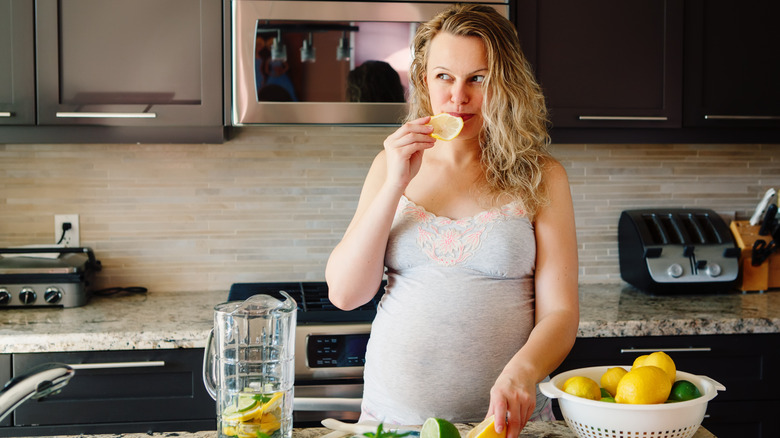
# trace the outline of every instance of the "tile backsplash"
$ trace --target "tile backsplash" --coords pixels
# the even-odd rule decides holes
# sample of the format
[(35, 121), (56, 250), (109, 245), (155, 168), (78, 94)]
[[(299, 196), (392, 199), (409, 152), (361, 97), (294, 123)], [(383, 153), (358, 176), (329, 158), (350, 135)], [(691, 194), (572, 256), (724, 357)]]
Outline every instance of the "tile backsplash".
[[(104, 269), (97, 277), (97, 287), (144, 286), (153, 291), (227, 290), (231, 283), (249, 281), (323, 280), (328, 253), (338, 241), (352, 216), (366, 170), (392, 127), (362, 127), (276, 126), (243, 128), (226, 144), (0, 144), (0, 247), (54, 243), (54, 214), (79, 214), (81, 245), (93, 248)], [(620, 283), (617, 253), (617, 219), (623, 209), (658, 206), (710, 208), (729, 218), (746, 219), (768, 187), (780, 188), (780, 144), (754, 144), (554, 144), (551, 151), (568, 169), (575, 206), (580, 262), (580, 280), (584, 283)]]

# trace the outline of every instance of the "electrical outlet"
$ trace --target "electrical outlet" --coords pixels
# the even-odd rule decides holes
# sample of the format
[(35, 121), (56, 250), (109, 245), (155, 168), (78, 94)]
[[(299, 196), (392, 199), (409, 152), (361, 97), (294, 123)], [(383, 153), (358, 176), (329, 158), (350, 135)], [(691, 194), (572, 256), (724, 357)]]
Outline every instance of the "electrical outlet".
[[(80, 244), (80, 239), (79, 216), (76, 214), (69, 214), (67, 215), (64, 214), (60, 215), (55, 215), (54, 219), (55, 225), (55, 244), (59, 244), (65, 247), (78, 247)], [(63, 224), (70, 223), (70, 229), (63, 231)]]

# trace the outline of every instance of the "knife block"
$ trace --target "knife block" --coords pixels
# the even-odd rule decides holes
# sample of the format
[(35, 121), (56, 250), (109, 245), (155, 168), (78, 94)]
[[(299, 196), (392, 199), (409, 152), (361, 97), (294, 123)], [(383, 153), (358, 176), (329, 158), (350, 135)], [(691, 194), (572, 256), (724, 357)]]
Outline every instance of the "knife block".
[(765, 262), (758, 266), (752, 266), (752, 248), (755, 241), (759, 239), (763, 239), (768, 243), (772, 240), (772, 236), (759, 236), (760, 225), (751, 226), (748, 221), (732, 221), (730, 227), (737, 244), (741, 250), (741, 289), (743, 292), (752, 291), (764, 291), (774, 288), (780, 288), (780, 249), (776, 250)]

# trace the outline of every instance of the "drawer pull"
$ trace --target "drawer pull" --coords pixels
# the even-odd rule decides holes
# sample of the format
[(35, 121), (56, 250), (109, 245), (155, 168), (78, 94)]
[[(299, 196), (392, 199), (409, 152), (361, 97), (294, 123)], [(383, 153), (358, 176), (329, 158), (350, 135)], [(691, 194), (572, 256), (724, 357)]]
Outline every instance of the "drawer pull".
[(704, 115), (704, 120), (780, 120), (780, 116), (749, 115)]
[(337, 398), (325, 397), (321, 398), (317, 397), (294, 397), (294, 411), (339, 411), (360, 412), (362, 400), (361, 398)]
[(8, 118), (12, 117), (12, 113), (10, 112), (0, 112), (0, 117), (8, 117)]
[(55, 117), (62, 118), (123, 118), (127, 119), (144, 118), (155, 118), (157, 117), (156, 113), (127, 113), (105, 112), (57, 112)]
[(709, 352), (713, 350), (709, 347), (687, 347), (683, 348), (624, 348), (620, 349), (620, 353), (652, 353), (657, 351), (672, 352)]
[(73, 364), (69, 364), (69, 366), (76, 370), (91, 369), (108, 369), (131, 368), (156, 367), (165, 367), (165, 361), (148, 361), (146, 362), (121, 362), (99, 363)]
[(578, 116), (579, 120), (606, 121), (667, 121), (669, 117), (659, 116)]

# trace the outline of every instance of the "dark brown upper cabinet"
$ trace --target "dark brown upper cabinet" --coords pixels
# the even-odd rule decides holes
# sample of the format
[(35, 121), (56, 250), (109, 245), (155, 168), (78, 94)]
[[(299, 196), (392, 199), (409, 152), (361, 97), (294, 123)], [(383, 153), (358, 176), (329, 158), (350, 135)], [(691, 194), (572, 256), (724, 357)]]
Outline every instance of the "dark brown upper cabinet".
[(737, 2), (726, 0), (686, 0), (685, 59), (685, 125), (696, 127), (712, 127), (733, 128), (737, 127), (780, 128), (780, 27), (777, 22), (780, 17), (780, 3), (775, 0), (745, 0)]
[[(10, 42), (0, 37), (0, 62), (11, 57), (11, 63), (3, 62), (0, 68), (0, 106), (10, 100), (28, 113), (30, 107), (34, 108), (34, 119), (28, 116), (0, 125), (0, 142), (222, 142), (224, 138), (223, 93), (223, 0), (12, 0), (0, 2), (0, 8), (10, 8), (9, 14), (0, 13), (0, 30), (11, 35)], [(6, 64), (11, 64), (13, 81), (2, 80), (8, 73)], [(0, 111), (22, 114), (22, 110), (5, 111), (0, 107)], [(14, 46), (11, 56), (7, 54), (9, 44)]]
[[(0, 2), (0, 126), (9, 125), (33, 125), (35, 120), (34, 41), (33, 18), (33, 2), (26, 0), (8, 0)], [(0, 143), (4, 142), (0, 136)]]
[(553, 128), (679, 128), (682, 124), (683, 0), (518, 0), (515, 12), (521, 42), (547, 98)]

